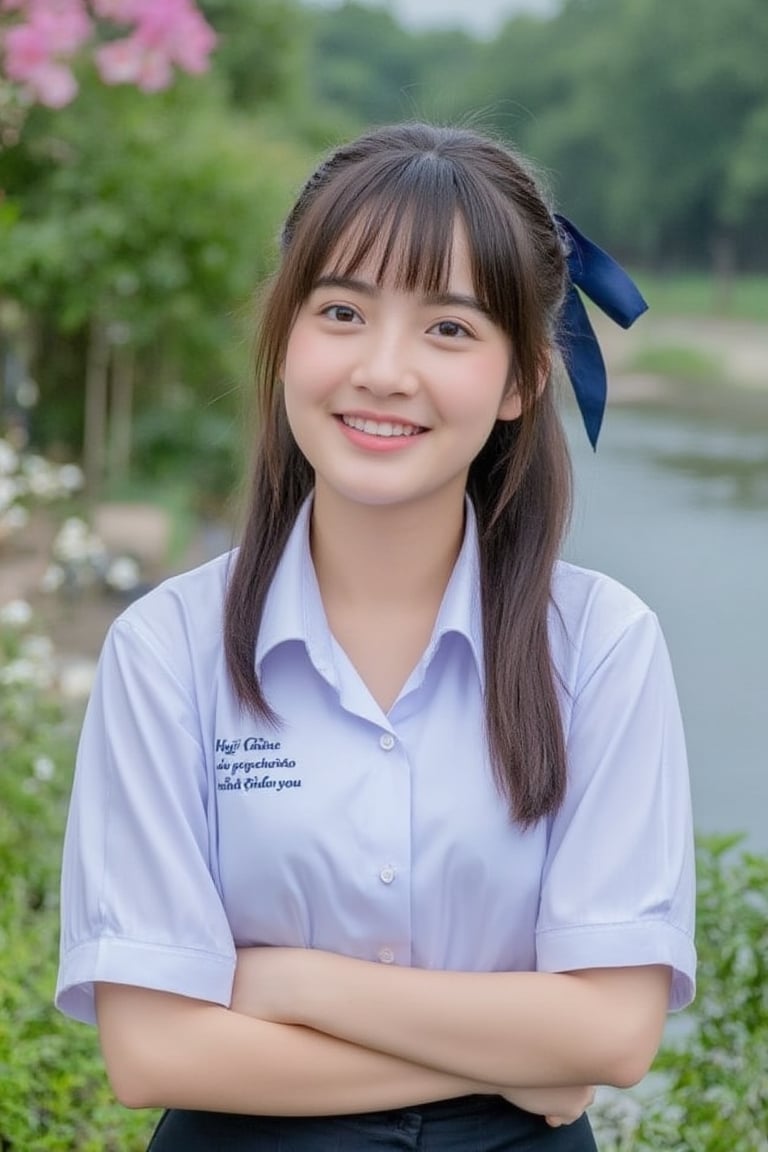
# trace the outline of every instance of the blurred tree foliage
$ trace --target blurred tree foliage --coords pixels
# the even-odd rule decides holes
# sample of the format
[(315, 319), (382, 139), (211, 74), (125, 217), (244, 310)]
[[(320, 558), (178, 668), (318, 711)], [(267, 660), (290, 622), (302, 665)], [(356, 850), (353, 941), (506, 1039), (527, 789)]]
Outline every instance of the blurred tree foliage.
[(316, 15), (311, 58), (311, 91), (360, 123), (417, 115), (452, 121), (469, 120), (496, 131), (536, 160), (563, 207), (625, 258), (647, 265), (756, 269), (768, 267), (768, 237), (764, 225), (768, 208), (768, 7), (763, 0), (603, 0), (562, 0), (553, 17), (517, 16), (507, 21), (493, 41), (477, 42), (458, 32), (411, 32), (399, 26), (387, 11), (351, 1)]
[[(158, 468), (156, 421), (133, 417), (149, 409), (165, 413), (168, 427), (178, 410), (184, 450), (182, 464), (195, 460), (199, 482), (211, 481), (220, 496), (232, 486), (238, 461), (240, 411), (233, 397), (245, 376), (252, 291), (271, 265), (280, 217), (307, 164), (304, 147), (269, 117), (271, 106), (294, 98), (289, 68), (275, 68), (247, 89), (240, 79), (242, 59), (227, 57), (227, 37), (214, 75), (179, 82), (171, 91), (149, 97), (131, 88), (106, 88), (91, 74), (82, 75), (78, 101), (60, 112), (33, 109), (16, 144), (0, 151), (0, 186), (4, 191), (0, 228), (0, 294), (23, 306), (28, 320), (29, 369), (41, 392), (31, 421), (36, 442), (78, 447), (81, 442), (92, 496), (101, 493), (103, 479), (124, 480), (131, 460)], [(276, 18), (268, 25), (263, 18), (253, 30), (262, 53), (267, 54), (267, 30), (276, 38), (275, 57), (279, 59), (285, 36)], [(217, 434), (217, 461), (208, 453), (211, 422), (230, 427), (230, 436)], [(243, 105), (233, 107), (234, 91)]]
[(311, 14), (310, 50), (307, 74), (307, 93), (315, 105), (326, 105), (340, 125), (350, 124), (353, 130), (361, 125), (412, 118), (434, 119), (442, 115), (449, 100), (456, 71), (466, 72), (480, 51), (480, 45), (467, 34), (457, 30), (434, 30), (424, 33), (412, 33), (403, 28), (388, 9), (349, 0), (338, 7), (314, 10)]

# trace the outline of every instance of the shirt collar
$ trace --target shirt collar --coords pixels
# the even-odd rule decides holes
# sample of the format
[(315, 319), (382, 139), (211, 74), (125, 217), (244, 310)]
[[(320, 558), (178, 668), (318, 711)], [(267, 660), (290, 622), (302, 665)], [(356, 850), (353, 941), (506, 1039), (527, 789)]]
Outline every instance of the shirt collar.
[[(316, 668), (333, 683), (336, 679), (332, 641), (310, 552), (309, 533), (312, 498), (311, 494), (302, 505), (275, 572), (266, 600), (256, 645), (256, 664), (259, 671), (266, 656), (279, 645), (293, 641), (303, 642)], [(465, 530), (461, 548), (443, 598), (429, 643), (420, 664), (426, 670), (443, 637), (453, 633), (463, 636), (472, 651), (481, 687), (485, 685), (479, 569), (479, 550), (475, 512), (470, 500), (465, 498)]]

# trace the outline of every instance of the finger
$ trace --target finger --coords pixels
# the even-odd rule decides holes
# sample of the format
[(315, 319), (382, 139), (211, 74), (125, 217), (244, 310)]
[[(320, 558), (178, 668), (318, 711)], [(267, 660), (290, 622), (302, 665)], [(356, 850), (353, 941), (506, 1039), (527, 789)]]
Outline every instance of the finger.
[(556, 1116), (546, 1116), (545, 1118), (547, 1125), (553, 1127), (557, 1127), (562, 1126), (564, 1122), (563, 1118)]

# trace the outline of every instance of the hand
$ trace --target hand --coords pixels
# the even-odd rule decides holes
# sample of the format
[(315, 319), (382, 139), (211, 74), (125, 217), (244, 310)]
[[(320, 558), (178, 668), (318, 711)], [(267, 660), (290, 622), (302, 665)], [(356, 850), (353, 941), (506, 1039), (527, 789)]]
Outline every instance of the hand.
[(507, 1100), (525, 1111), (544, 1116), (548, 1125), (554, 1127), (570, 1124), (576, 1121), (592, 1103), (595, 1097), (595, 1089), (592, 1085), (554, 1088), (522, 1088), (502, 1089), (500, 1093)]

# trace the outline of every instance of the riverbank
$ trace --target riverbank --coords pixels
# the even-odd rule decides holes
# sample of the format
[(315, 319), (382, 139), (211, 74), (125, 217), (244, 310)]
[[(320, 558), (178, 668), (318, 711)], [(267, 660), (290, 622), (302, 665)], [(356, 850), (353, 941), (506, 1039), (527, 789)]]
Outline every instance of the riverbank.
[(618, 401), (666, 394), (669, 382), (663, 374), (637, 370), (637, 365), (648, 359), (648, 351), (666, 352), (671, 363), (684, 364), (686, 354), (699, 379), (687, 383), (702, 382), (704, 365), (708, 365), (713, 379), (723, 384), (758, 394), (768, 394), (768, 323), (712, 317), (680, 317), (655, 314), (652, 309), (625, 332), (601, 314), (591, 316), (605, 358), (611, 385), (611, 398)]

